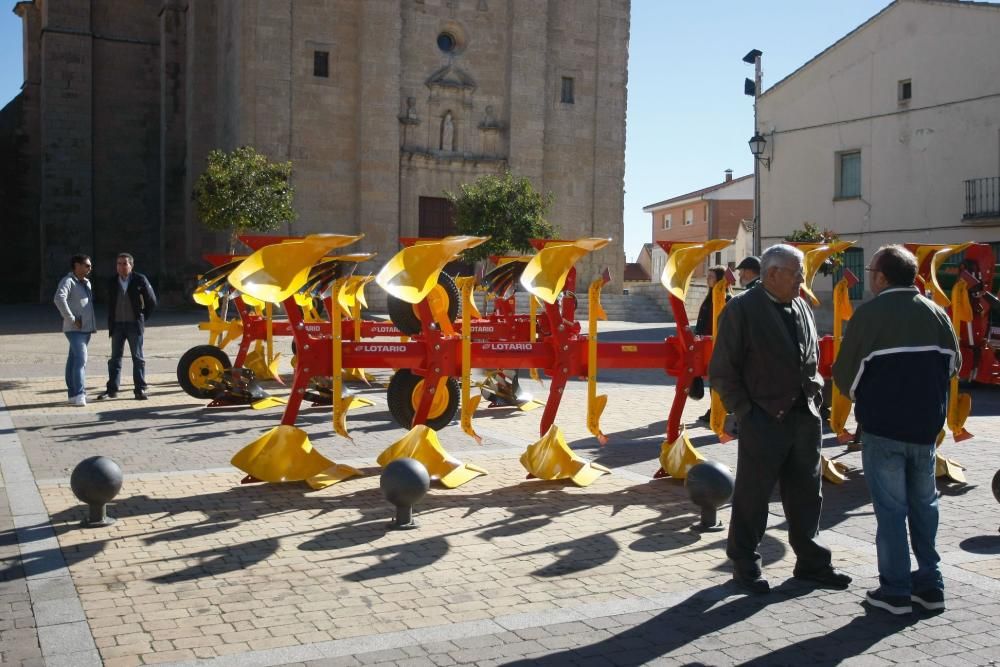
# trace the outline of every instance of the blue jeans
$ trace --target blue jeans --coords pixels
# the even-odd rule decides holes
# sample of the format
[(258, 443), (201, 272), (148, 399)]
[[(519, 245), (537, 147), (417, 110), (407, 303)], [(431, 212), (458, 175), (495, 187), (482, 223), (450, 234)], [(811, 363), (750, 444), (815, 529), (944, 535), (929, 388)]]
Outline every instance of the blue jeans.
[(117, 392), (119, 388), (125, 342), (128, 342), (131, 355), (133, 379), (133, 387), (136, 392), (146, 388), (144, 373), (145, 366), (143, 352), (143, 335), (137, 322), (121, 322), (114, 324), (111, 334), (111, 354), (108, 361), (109, 380), (107, 384), (107, 390)]
[[(935, 479), (935, 445), (907, 443), (864, 432), (862, 454), (865, 477), (870, 490), (877, 523), (876, 542), (881, 588), (885, 595), (904, 596), (933, 589), (943, 590), (943, 581), (939, 566), (940, 558), (935, 547), (939, 516), (938, 494)], [(917, 564), (917, 570), (911, 573), (909, 548), (907, 542), (907, 523), (910, 542)]]
[(92, 333), (72, 331), (74, 332), (64, 332), (69, 342), (69, 350), (65, 370), (65, 379), (69, 399), (85, 392), (86, 366), (88, 355), (88, 345)]

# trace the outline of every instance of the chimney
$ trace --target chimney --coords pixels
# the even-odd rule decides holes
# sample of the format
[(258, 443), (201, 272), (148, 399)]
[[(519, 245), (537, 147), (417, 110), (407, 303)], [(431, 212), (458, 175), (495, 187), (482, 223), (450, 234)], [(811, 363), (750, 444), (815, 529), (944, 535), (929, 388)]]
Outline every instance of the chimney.
[(725, 177), (725, 182), (729, 182), (732, 181), (733, 171), (732, 169), (727, 169), (724, 171)]

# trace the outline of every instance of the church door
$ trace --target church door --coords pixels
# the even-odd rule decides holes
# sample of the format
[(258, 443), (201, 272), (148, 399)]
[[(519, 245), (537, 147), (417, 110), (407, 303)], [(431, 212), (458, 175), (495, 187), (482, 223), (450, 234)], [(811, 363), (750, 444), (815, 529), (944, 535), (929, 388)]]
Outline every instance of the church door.
[[(421, 238), (439, 238), (457, 234), (454, 218), (454, 210), (450, 201), (446, 198), (421, 196), (419, 200), (419, 224), (418, 233)], [(444, 271), (453, 276), (464, 275), (473, 275), (474, 267), (470, 264), (459, 261), (448, 263)]]

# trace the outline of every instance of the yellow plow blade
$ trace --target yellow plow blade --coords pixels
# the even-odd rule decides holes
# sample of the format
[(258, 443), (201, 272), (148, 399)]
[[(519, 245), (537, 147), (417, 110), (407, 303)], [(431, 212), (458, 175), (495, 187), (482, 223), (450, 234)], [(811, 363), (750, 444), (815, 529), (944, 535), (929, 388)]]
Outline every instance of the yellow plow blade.
[(661, 283), (668, 291), (683, 302), (686, 298), (692, 275), (695, 269), (702, 264), (711, 253), (722, 249), (732, 244), (733, 240), (715, 239), (700, 243), (675, 243), (672, 247), (667, 259), (666, 266), (661, 277)]
[(401, 250), (380, 270), (375, 279), (376, 283), (389, 294), (407, 303), (416, 304), (423, 300), (437, 284), (438, 275), (445, 265), (461, 252), (487, 241), (489, 237), (461, 236), (451, 236), (440, 240), (411, 246)]
[(688, 470), (696, 464), (705, 460), (704, 456), (693, 447), (687, 435), (686, 430), (682, 430), (677, 439), (672, 442), (665, 440), (662, 444), (659, 459), (662, 471), (668, 475), (677, 479), (686, 479)]
[(334, 464), (320, 473), (306, 479), (307, 484), (314, 489), (322, 489), (351, 477), (364, 475), (361, 471), (346, 464)]
[(520, 458), (521, 465), (534, 477), (547, 480), (569, 479), (575, 484), (582, 487), (588, 486), (601, 476), (612, 472), (609, 468), (589, 461), (580, 457), (570, 449), (561, 430), (554, 423), (542, 439), (530, 445)]
[[(350, 314), (354, 324), (354, 342), (361, 341), (361, 315), (362, 307), (367, 307), (364, 291), (365, 286), (375, 278), (372, 276), (352, 276), (347, 279), (347, 283), (344, 292), (350, 305)], [(348, 381), (360, 381), (370, 385), (375, 378), (363, 369), (359, 368), (352, 368), (343, 370), (343, 380)], [(374, 405), (370, 400), (357, 398), (351, 404), (351, 408), (361, 405)]]
[[(344, 381), (364, 382), (366, 384), (370, 385), (375, 380), (375, 376), (362, 369), (356, 368), (350, 368), (348, 369), (344, 369), (342, 375)], [(366, 399), (357, 399), (360, 400), (368, 400)]]
[[(528, 297), (529, 309), (529, 342), (534, 343), (537, 339), (537, 311), (538, 301), (534, 295), (529, 293)], [(537, 368), (530, 368), (529, 373), (530, 377), (544, 386), (544, 384)]]
[[(950, 381), (949, 401), (947, 413), (947, 424), (956, 443), (974, 437), (964, 427), (966, 421), (971, 412), (971, 396), (966, 393), (960, 393), (958, 383), (958, 373)], [(964, 280), (957, 279), (953, 287), (951, 297), (951, 317), (954, 330), (960, 341), (963, 337), (963, 328), (972, 321), (974, 315), (968, 291), (968, 287)], [(961, 366), (961, 359), (957, 359), (957, 364)], [(934, 259), (938, 258), (936, 253)]]
[(957, 245), (941, 245), (919, 246), (914, 254), (917, 256), (917, 266), (921, 265), (927, 255), (932, 253), (930, 271), (930, 282), (928, 286), (931, 291), (931, 296), (935, 303), (945, 309), (951, 305), (951, 301), (945, 293), (937, 279), (937, 273), (944, 261), (956, 253), (961, 252), (969, 247), (972, 243), (962, 243)]
[(248, 257), (229, 276), (230, 284), (244, 294), (260, 301), (272, 303), (280, 303), (299, 290), (307, 282), (312, 265), (330, 251), (357, 241), (362, 235), (346, 235), (318, 234), (308, 236), (303, 239), (265, 246)]
[(305, 431), (291, 425), (280, 425), (270, 430), (263, 436), (240, 450), (231, 460), (232, 464), (252, 477), (267, 482), (301, 481), (318, 474), (331, 467), (333, 463), (314, 449)]
[(218, 293), (214, 290), (210, 291), (203, 291), (200, 286), (192, 295), (193, 300), (199, 305), (205, 306), (214, 311), (214, 309), (218, 307), (219, 303)]
[(840, 484), (846, 481), (846, 472), (850, 469), (844, 464), (839, 462), (833, 461), (825, 456), (821, 456), (821, 470), (823, 478), (832, 483)]
[(256, 401), (251, 404), (251, 408), (255, 410), (261, 410), (284, 405), (287, 405), (287, 400), (283, 398), (270, 396)]
[(853, 245), (854, 241), (819, 245), (808, 249), (806, 245), (798, 246), (804, 253), (804, 278), (801, 289), (813, 306), (819, 306), (820, 302), (812, 290), (812, 284), (815, 277), (826, 260), (832, 255), (843, 251)]
[(332, 405), (332, 425), (336, 433), (341, 436), (353, 441), (347, 430), (346, 421), (346, 416), (352, 401), (350, 397), (343, 397), (342, 338), (342, 319), (345, 312), (344, 297), (348, 282), (346, 278), (342, 278), (335, 281), (331, 287), (332, 293), (331, 331), (332, 373), (331, 401)]
[(841, 444), (845, 444), (850, 441), (853, 437), (846, 429), (846, 423), (851, 411), (853, 403), (848, 396), (841, 393), (838, 387), (835, 384), (832, 389), (832, 395), (829, 419), (828, 419), (831, 429), (836, 435), (838, 440)]
[(422, 462), (432, 479), (438, 479), (442, 485), (448, 488), (456, 488), (481, 475), (488, 474), (486, 470), (476, 465), (463, 463), (447, 453), (442, 446), (435, 431), (426, 425), (416, 425), (405, 436), (382, 452), (377, 459), (378, 464), (383, 467), (392, 461), (401, 458), (412, 458)]
[(608, 395), (597, 395), (597, 346), (598, 342), (597, 319), (607, 320), (607, 316), (600, 301), (601, 291), (604, 285), (610, 281), (610, 275), (606, 268), (601, 277), (594, 280), (589, 287), (588, 340), (588, 383), (587, 406), (587, 424), (589, 432), (596, 437), (602, 446), (606, 445), (608, 439), (600, 427), (600, 418), (607, 404)]
[(611, 239), (599, 238), (586, 238), (569, 243), (559, 243), (547, 245), (529, 260), (520, 278), (521, 285), (530, 293), (546, 303), (554, 304), (565, 285), (569, 272), (580, 258), (607, 245)]
[(732, 440), (734, 437), (725, 431), (725, 427), (727, 412), (719, 395), (716, 391), (712, 390), (710, 392), (711, 399), (710, 416), (709, 424), (710, 428), (718, 437), (721, 443), (726, 443)]
[(257, 341), (255, 348), (248, 353), (244, 362), (244, 367), (252, 370), (256, 378), (266, 380), (272, 380), (279, 379), (279, 375), (277, 371), (280, 360), (280, 353), (273, 358), (269, 364), (266, 360), (266, 356), (263, 349), (263, 341)]
[[(843, 322), (848, 321), (854, 312), (849, 296), (850, 282), (846, 276), (835, 284), (833, 292), (833, 316), (834, 362), (838, 356), (842, 340)], [(841, 444), (846, 444), (852, 440), (854, 436), (846, 430), (846, 423), (851, 411), (853, 403), (849, 396), (842, 394), (837, 386), (832, 386), (830, 415), (828, 420), (832, 430)]]
[[(727, 412), (721, 399), (717, 392), (710, 390), (710, 412), (709, 425), (711, 429), (718, 437), (722, 444), (732, 440), (733, 436), (725, 431)], [(712, 313), (713, 331), (717, 331), (719, 319), (726, 304), (727, 289), (729, 285), (728, 280), (720, 280), (712, 287)]]
[(966, 483), (967, 480), (964, 474), (965, 467), (953, 460), (943, 457), (938, 453), (935, 457), (935, 473), (936, 477), (945, 477), (957, 483)]
[(461, 380), (461, 403), (460, 424), (463, 431), (481, 445), (483, 440), (476, 432), (472, 424), (472, 417), (481, 399), (481, 396), (471, 397), (471, 320), (475, 306), (472, 296), (476, 279), (471, 277), (461, 277), (456, 279), (456, 283), (461, 291), (462, 307), (461, 338), (462, 371)]

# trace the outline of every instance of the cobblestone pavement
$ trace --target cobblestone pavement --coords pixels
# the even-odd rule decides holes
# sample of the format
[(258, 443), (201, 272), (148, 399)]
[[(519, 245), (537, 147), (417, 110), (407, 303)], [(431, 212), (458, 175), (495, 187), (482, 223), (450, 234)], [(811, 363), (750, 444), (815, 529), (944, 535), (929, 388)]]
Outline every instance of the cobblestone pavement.
[[(715, 665), (889, 664), (980, 665), (1000, 663), (1000, 511), (989, 490), (1000, 444), (1000, 389), (973, 389), (972, 441), (946, 443), (941, 452), (967, 465), (968, 484), (943, 484), (940, 538), (949, 609), (899, 618), (861, 605), (865, 589), (875, 586), (874, 523), (858, 456), (829, 441), (825, 453), (854, 467), (845, 485), (826, 485), (822, 537), (834, 550), (836, 564), (856, 578), (847, 592), (816, 591), (791, 578), (793, 558), (786, 541), (782, 508), (775, 497), (762, 553), (774, 590), (768, 596), (746, 597), (731, 586), (722, 533), (697, 534), (689, 529), (698, 517), (680, 482), (653, 479), (673, 386), (658, 372), (603, 373), (600, 391), (610, 396), (602, 425), (611, 442), (600, 449), (585, 428), (585, 383), (569, 385), (557, 421), (575, 450), (614, 469), (588, 488), (527, 479), (517, 457), (537, 436), (540, 411), (480, 410), (475, 424), (485, 443), (480, 447), (453, 425), (439, 434), (446, 449), (490, 472), (457, 489), (434, 488), (417, 509), (418, 531), (391, 532), (384, 529), (392, 511), (380, 495), (374, 457), (404, 433), (391, 423), (380, 387), (357, 389), (377, 403), (347, 417), (354, 443), (331, 434), (329, 408), (306, 408), (298, 421), (318, 449), (332, 459), (361, 467), (367, 475), (315, 492), (303, 484), (241, 486), (228, 458), (279, 421), (281, 410), (207, 409), (178, 390), (173, 368), (182, 351), (205, 340), (191, 314), (164, 315), (146, 336), (151, 400), (92, 401), (86, 408), (66, 407), (62, 373), (66, 344), (47, 309), (0, 307), (0, 657), (4, 664), (128, 665), (206, 661), (238, 665), (616, 664)], [(119, 520), (108, 529), (80, 530), (82, 508), (68, 487), (69, 472), (84, 457), (96, 454), (113, 457), (125, 470), (126, 484), (108, 511)], [(706, 457), (735, 467), (736, 443), (723, 444), (693, 420), (708, 407), (706, 400), (686, 408), (692, 441)], [(609, 323), (602, 338), (656, 340), (670, 334), (669, 326)], [(88, 385), (94, 397), (103, 385), (108, 338), (99, 334), (91, 342)], [(528, 381), (525, 386), (543, 398), (545, 390)]]

